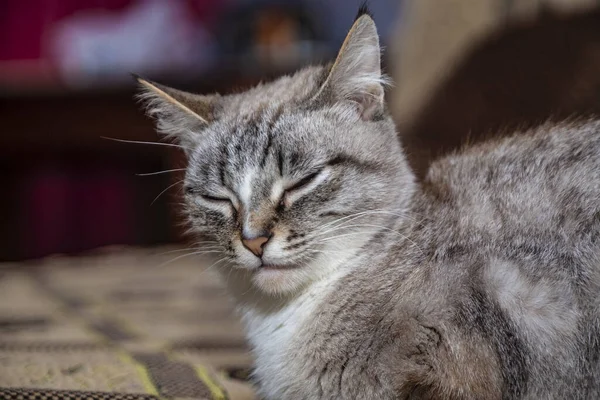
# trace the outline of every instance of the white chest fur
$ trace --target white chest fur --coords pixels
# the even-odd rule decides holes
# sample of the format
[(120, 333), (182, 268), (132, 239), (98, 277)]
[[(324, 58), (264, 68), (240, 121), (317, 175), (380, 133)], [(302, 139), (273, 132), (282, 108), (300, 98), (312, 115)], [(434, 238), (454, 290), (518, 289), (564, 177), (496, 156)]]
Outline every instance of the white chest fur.
[(284, 388), (302, 384), (298, 371), (302, 369), (306, 360), (301, 360), (296, 355), (302, 352), (293, 347), (301, 341), (298, 337), (302, 328), (315, 321), (315, 315), (320, 305), (325, 299), (335, 280), (341, 276), (337, 273), (336, 276), (325, 279), (311, 285), (304, 293), (281, 309), (276, 312), (266, 314), (250, 309), (243, 309), (243, 317), (248, 333), (248, 338), (253, 350), (255, 358), (255, 376), (261, 384), (260, 390), (266, 398), (280, 398)]

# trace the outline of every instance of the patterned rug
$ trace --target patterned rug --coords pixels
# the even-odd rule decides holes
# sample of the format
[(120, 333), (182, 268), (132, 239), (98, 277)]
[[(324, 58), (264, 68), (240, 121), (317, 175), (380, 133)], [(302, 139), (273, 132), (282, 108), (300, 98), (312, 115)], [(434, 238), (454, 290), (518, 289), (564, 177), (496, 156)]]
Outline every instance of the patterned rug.
[(35, 263), (0, 265), (0, 399), (84, 399), (97, 400), (172, 399), (255, 399), (252, 388), (246, 379), (251, 362), (239, 323), (233, 313), (231, 303), (211, 272), (204, 269), (198, 261), (185, 257), (168, 262), (186, 253), (178, 249), (161, 249), (154, 250), (122, 250), (76, 258), (58, 257)]

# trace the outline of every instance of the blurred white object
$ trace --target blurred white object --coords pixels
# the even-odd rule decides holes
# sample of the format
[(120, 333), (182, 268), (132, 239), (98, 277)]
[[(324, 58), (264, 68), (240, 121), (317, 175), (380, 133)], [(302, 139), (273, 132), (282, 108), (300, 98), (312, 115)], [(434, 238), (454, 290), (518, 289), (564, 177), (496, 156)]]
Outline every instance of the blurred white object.
[(161, 73), (176, 72), (193, 68), (196, 73), (210, 62), (213, 47), (210, 38), (201, 26), (190, 17), (184, 2), (167, 0), (148, 0), (137, 2), (123, 12), (118, 13), (102, 10), (92, 10), (76, 14), (57, 25), (49, 37), (49, 46), (53, 57), (65, 82), (76, 86), (87, 85), (102, 79), (103, 83), (118, 81), (129, 79), (128, 72), (145, 73)]

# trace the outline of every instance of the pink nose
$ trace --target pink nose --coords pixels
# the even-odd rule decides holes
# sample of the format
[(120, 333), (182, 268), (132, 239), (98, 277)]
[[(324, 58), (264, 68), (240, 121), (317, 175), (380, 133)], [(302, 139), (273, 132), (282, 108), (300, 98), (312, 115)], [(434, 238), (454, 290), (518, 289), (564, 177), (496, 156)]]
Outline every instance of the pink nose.
[(269, 241), (270, 237), (266, 236), (258, 236), (260, 237), (248, 238), (242, 238), (242, 242), (245, 247), (258, 257), (261, 257), (263, 253), (263, 249), (267, 242)]

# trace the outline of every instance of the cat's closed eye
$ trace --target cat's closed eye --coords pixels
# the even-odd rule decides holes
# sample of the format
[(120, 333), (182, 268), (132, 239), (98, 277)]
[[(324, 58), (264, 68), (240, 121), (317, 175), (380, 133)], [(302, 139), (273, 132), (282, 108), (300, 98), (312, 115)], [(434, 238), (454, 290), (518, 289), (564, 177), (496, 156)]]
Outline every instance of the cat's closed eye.
[(280, 205), (288, 207), (296, 200), (310, 192), (316, 187), (326, 180), (329, 170), (324, 168), (312, 173), (293, 183), (284, 190)]
[(322, 170), (320, 170), (306, 176), (289, 187), (284, 190), (288, 192), (296, 190), (303, 188), (313, 181), (319, 174), (321, 174)]
[(186, 186), (184, 189), (186, 194), (191, 195), (197, 196), (201, 198), (206, 201), (214, 203), (228, 203), (233, 204), (233, 203), (230, 198), (214, 196), (201, 193), (200, 190), (192, 186)]
[(229, 198), (212, 196), (208, 195), (199, 195), (205, 200), (211, 202), (232, 203), (232, 202)]

